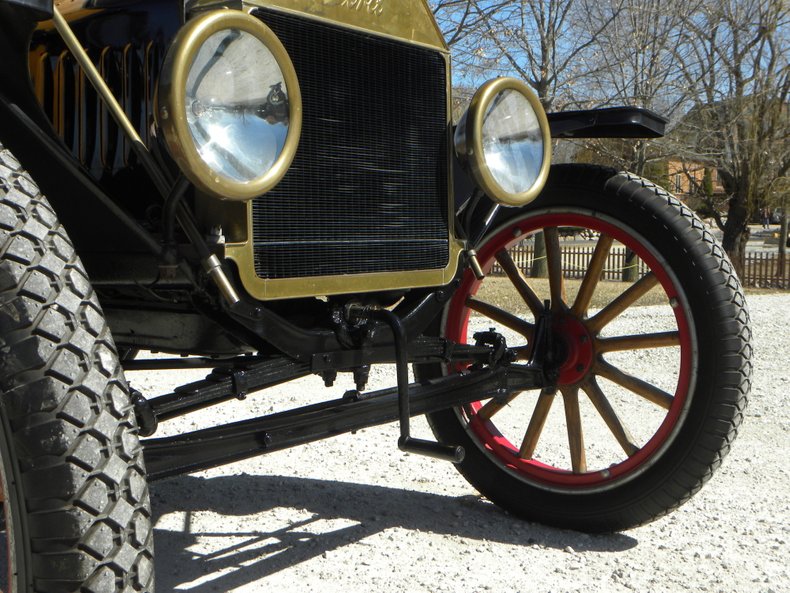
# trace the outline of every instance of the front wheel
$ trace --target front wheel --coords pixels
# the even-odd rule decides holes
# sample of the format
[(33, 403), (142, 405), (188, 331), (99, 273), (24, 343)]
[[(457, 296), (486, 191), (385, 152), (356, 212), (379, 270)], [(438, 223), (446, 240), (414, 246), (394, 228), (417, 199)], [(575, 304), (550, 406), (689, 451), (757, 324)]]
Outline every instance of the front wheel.
[(153, 535), (151, 509), (142, 452), (128, 390), (107, 323), (83, 267), (67, 235), (47, 201), (13, 156), (0, 145), (0, 504), (6, 528), (0, 539), (7, 551), (7, 563), (0, 556), (0, 589), (10, 593), (33, 593), (77, 591), (81, 593), (153, 593)]
[[(524, 361), (530, 356), (535, 322), (549, 302), (551, 334), (559, 355), (556, 389), (518, 393), (432, 414), (428, 419), (439, 441), (466, 446), (467, 455), (459, 470), (481, 493), (509, 511), (527, 519), (584, 531), (611, 531), (629, 528), (655, 519), (678, 507), (701, 487), (726, 454), (742, 418), (750, 383), (750, 331), (743, 293), (727, 257), (697, 217), (672, 196), (643, 179), (597, 167), (571, 165), (554, 167), (544, 192), (528, 208), (507, 210), (478, 248), (478, 257), (489, 276), (479, 282), (469, 271), (447, 307), (439, 329), (449, 340), (471, 342), (476, 331), (493, 329), (503, 335)], [(548, 279), (528, 277), (536, 240), (545, 240)], [(582, 234), (564, 232), (565, 228), (584, 229)]]

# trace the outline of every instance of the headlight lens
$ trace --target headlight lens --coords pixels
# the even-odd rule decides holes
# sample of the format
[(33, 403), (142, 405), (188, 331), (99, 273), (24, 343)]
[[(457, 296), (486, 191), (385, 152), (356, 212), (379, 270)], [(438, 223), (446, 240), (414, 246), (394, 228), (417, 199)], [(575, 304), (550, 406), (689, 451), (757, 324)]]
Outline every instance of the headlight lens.
[[(200, 49), (189, 72), (186, 88), (186, 106), (188, 126), (198, 152), (207, 165), (225, 177), (240, 182), (250, 182), (259, 176), (259, 170), (269, 170), (282, 152), (289, 126), (288, 98), (283, 88), (284, 76), (271, 52), (249, 33), (235, 29), (228, 29), (210, 36)], [(248, 63), (257, 67), (244, 68)]]
[(178, 35), (166, 59), (159, 87), (159, 123), (164, 132), (169, 151), (195, 186), (223, 199), (248, 200), (268, 191), (281, 179), (293, 159), (301, 127), (301, 100), (295, 72), (285, 50), (272, 32), (256, 18), (241, 12), (222, 10), (191, 20)]
[(536, 96), (523, 82), (509, 78), (500, 78), (488, 82), (478, 90), (456, 129), (455, 141), (457, 154), (480, 187), (493, 199), (505, 205), (516, 206), (526, 204), (537, 196), (545, 183), (550, 163), (550, 135), (546, 116)]

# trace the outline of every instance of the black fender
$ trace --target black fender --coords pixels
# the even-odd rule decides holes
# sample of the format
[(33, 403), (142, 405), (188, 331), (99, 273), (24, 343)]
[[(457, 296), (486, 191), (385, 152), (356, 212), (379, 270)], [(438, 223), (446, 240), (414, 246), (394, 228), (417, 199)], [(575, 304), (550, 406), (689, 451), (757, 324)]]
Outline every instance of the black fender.
[(625, 106), (597, 109), (557, 112), (547, 114), (552, 138), (656, 138), (663, 137), (668, 120), (660, 115), (650, 110), (637, 107)]

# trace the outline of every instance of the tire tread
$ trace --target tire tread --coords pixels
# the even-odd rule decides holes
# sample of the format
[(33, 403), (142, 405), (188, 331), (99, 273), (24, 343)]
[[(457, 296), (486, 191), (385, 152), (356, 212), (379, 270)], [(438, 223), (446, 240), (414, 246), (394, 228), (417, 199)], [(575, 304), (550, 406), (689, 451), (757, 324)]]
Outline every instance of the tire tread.
[(0, 387), (23, 486), (27, 518), (33, 587), (37, 592), (78, 590), (84, 593), (151, 592), (153, 587), (151, 514), (142, 453), (128, 391), (114, 345), (96, 297), (74, 249), (51, 207), (14, 157), (0, 145)]
[(627, 194), (630, 201), (636, 200), (631, 184), (638, 184), (641, 189), (666, 202), (666, 208), (676, 212), (679, 219), (670, 231), (684, 233), (699, 252), (693, 260), (709, 262), (709, 270), (700, 270), (700, 281), (724, 293), (718, 297), (715, 309), (720, 347), (719, 375), (735, 372), (737, 377), (723, 380), (715, 410), (709, 413), (699, 445), (694, 451), (688, 467), (694, 467), (693, 471), (686, 471), (683, 479), (677, 478), (665, 487), (675, 491), (677, 502), (656, 513), (645, 523), (670, 513), (696, 494), (711, 477), (728, 453), (740, 427), (748, 401), (753, 368), (749, 314), (741, 284), (733, 265), (712, 234), (694, 212), (669, 192), (650, 181), (627, 172), (617, 174), (629, 182), (620, 186), (619, 192)]

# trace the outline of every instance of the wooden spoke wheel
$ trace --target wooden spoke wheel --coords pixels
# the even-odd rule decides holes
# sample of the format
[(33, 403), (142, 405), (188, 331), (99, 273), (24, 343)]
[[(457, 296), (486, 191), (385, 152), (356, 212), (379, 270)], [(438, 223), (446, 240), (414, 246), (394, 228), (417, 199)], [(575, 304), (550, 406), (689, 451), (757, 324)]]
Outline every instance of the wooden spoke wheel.
[[(741, 418), (751, 370), (748, 319), (742, 294), (728, 261), (703, 224), (670, 195), (643, 180), (597, 167), (556, 166), (542, 196), (528, 208), (507, 210), (476, 251), (487, 278), (480, 281), (468, 272), (447, 308), (438, 330), (449, 339), (468, 344), (478, 330), (494, 330), (505, 336), (509, 347), (516, 347), (519, 359), (528, 360), (533, 346), (535, 324), (548, 303), (551, 336), (557, 353), (556, 388), (511, 394), (432, 415), (429, 419), (439, 440), (467, 447), (467, 459), (459, 469), (482, 493), (509, 510), (531, 519), (583, 530), (618, 530), (652, 520), (684, 502), (709, 476), (727, 450)], [(545, 278), (533, 277), (539, 266), (545, 252)]]

